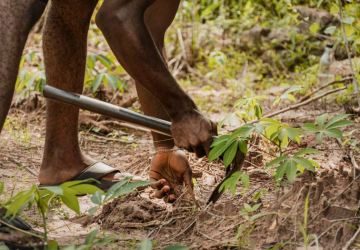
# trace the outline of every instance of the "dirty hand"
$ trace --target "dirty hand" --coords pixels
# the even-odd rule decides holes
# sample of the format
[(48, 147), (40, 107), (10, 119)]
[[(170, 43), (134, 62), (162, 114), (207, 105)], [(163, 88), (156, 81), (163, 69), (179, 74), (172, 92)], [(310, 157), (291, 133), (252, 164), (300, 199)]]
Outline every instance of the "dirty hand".
[(171, 129), (172, 135), (174, 139), (175, 145), (179, 147), (187, 150), (191, 152), (195, 152), (198, 157), (201, 157), (209, 154), (210, 148), (213, 138), (213, 136), (217, 135), (217, 131), (216, 124), (211, 121), (207, 119), (197, 110), (193, 110), (192, 112), (188, 112), (179, 117), (180, 118), (173, 119)]
[(193, 189), (192, 176), (192, 171), (188, 162), (186, 156), (184, 152), (180, 150), (171, 151), (157, 152), (157, 153), (152, 160), (149, 175), (151, 181), (153, 181), (152, 187), (157, 190), (155, 193), (155, 197), (160, 198), (166, 196), (169, 202), (174, 202), (176, 199), (176, 192), (180, 186), (184, 183), (187, 188), (192, 196), (194, 197)]

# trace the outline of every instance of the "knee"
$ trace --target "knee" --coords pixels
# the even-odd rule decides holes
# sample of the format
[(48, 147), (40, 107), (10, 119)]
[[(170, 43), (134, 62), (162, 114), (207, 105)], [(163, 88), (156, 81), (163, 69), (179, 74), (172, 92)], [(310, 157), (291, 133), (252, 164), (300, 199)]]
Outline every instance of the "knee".
[[(131, 9), (130, 4), (106, 4), (106, 1), (101, 7), (99, 11), (96, 16), (95, 21), (97, 25), (103, 33), (109, 33), (116, 25), (116, 28), (124, 28), (128, 26), (137, 16), (136, 10)], [(123, 1), (118, 1), (121, 2)]]

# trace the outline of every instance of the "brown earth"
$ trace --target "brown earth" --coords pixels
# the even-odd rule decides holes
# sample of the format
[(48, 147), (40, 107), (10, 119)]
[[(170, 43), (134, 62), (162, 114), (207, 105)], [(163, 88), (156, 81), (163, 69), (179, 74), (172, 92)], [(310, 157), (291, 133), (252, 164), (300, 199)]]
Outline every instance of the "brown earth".
[[(154, 239), (156, 250), (177, 243), (196, 249), (277, 249), (283, 245), (285, 249), (295, 249), (304, 245), (304, 234), (309, 237), (308, 244), (318, 245), (324, 249), (341, 249), (350, 239), (358, 227), (358, 203), (360, 195), (360, 185), (358, 179), (351, 170), (353, 166), (346, 150), (342, 150), (336, 141), (329, 140), (316, 147), (322, 152), (313, 158), (320, 164), (316, 174), (307, 173), (298, 178), (293, 185), (287, 184), (281, 187), (277, 187), (272, 176), (273, 170), (264, 167), (268, 159), (267, 155), (252, 149), (250, 156), (262, 154), (260, 159), (249, 158), (243, 169), (250, 175), (251, 183), (249, 190), (244, 190), (240, 185), (235, 195), (225, 194), (217, 204), (207, 206), (206, 201), (218, 181), (222, 178), (224, 173), (223, 166), (218, 163), (208, 163), (206, 159), (197, 159), (192, 155), (188, 156), (193, 168), (201, 177), (196, 179), (195, 190), (198, 207), (184, 195), (175, 204), (168, 204), (151, 196), (151, 189), (147, 189), (136, 194), (115, 200), (104, 206), (94, 218), (89, 218), (85, 213), (92, 205), (87, 197), (80, 198), (83, 212), (82, 216), (77, 216), (64, 207), (54, 207), (49, 216), (49, 227), (50, 237), (64, 244), (82, 243), (85, 235), (93, 229), (98, 228), (115, 239), (114, 243), (107, 245), (106, 249), (134, 249), (140, 241), (147, 238)], [(19, 190), (23, 190), (38, 182), (36, 176), (41, 161), (44, 137), (44, 112), (42, 108), (30, 113), (26, 113), (18, 109), (13, 109), (1, 138), (0, 153), (0, 176), (5, 185), (6, 191), (4, 199)], [(93, 157), (106, 162), (126, 172), (146, 177), (153, 150), (150, 136), (146, 133), (124, 128), (113, 122), (107, 128), (112, 132), (105, 135), (95, 134), (90, 122), (80, 132), (81, 146), (85, 152)], [(37, 230), (41, 230), (41, 220), (34, 210), (24, 212), (24, 218), (33, 225)], [(310, 112), (311, 108), (296, 112), (298, 118), (303, 121), (313, 119), (321, 110)], [(309, 213), (307, 217), (308, 225), (305, 233), (300, 230), (304, 224), (304, 204), (309, 193)], [(259, 209), (252, 213), (244, 212), (244, 203), (252, 205), (259, 204)], [(313, 138), (305, 138), (302, 146), (315, 146)], [(291, 113), (282, 118), (290, 123), (294, 120)], [(260, 142), (259, 147), (266, 148), (266, 142)], [(355, 121), (355, 127), (350, 130), (358, 129), (359, 123)], [(354, 132), (355, 137), (359, 139), (359, 132)], [(87, 112), (82, 115), (88, 117)], [(356, 247), (355, 240), (352, 247)]]

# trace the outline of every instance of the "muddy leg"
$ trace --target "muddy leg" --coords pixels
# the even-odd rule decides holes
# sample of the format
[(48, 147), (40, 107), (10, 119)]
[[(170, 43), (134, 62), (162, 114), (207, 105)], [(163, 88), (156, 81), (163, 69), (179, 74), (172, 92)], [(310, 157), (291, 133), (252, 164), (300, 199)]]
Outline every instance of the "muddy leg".
[[(50, 7), (45, 25), (43, 43), (47, 82), (51, 85), (69, 91), (82, 93), (86, 61), (86, 43), (90, 19), (98, 0), (51, 0)], [(49, 100), (47, 103), (46, 137), (44, 155), (39, 177), (40, 184), (57, 184), (70, 179), (75, 176), (90, 164), (93, 163), (92, 160), (82, 155), (78, 142), (78, 120), (79, 108), (72, 106)]]
[(19, 64), (26, 40), (31, 29), (42, 15), (45, 8), (46, 4), (38, 0), (19, 0), (15, 1), (11, 0), (2, 0), (0, 3), (0, 60), (0, 133), (1, 131), (9, 109), (13, 95)]

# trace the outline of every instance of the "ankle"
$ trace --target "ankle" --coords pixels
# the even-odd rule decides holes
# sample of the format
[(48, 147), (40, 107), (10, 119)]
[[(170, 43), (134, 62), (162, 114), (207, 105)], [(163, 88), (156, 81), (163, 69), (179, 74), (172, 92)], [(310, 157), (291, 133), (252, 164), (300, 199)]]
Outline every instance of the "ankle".
[(162, 153), (166, 153), (173, 152), (179, 150), (177, 147), (174, 146), (170, 147), (159, 146), (155, 147), (156, 154)]
[(94, 160), (84, 155), (80, 152), (79, 154), (71, 154), (66, 155), (64, 154), (60, 154), (44, 155), (40, 170), (38, 179), (41, 184), (54, 185), (70, 180), (77, 175), (87, 167), (95, 162)]

